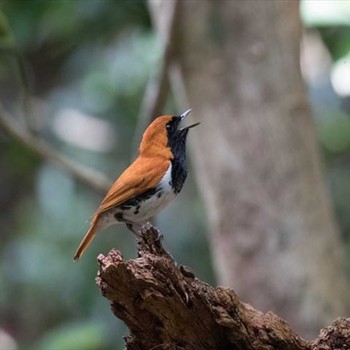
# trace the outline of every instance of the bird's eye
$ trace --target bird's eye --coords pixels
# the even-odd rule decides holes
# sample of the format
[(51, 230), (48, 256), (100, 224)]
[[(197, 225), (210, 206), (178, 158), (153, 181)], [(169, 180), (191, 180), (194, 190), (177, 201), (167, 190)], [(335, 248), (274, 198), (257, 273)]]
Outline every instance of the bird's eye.
[(171, 125), (170, 124), (166, 124), (166, 129), (169, 130), (171, 129)]

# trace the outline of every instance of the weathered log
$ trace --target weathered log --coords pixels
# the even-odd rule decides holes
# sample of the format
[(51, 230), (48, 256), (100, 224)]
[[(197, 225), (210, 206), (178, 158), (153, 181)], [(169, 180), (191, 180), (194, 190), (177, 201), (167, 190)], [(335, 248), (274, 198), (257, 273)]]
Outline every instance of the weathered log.
[(143, 231), (138, 242), (138, 258), (126, 262), (119, 251), (113, 249), (107, 256), (99, 255), (98, 260), (100, 267), (96, 281), (103, 294), (110, 302), (113, 313), (127, 324), (131, 334), (125, 337), (127, 350), (172, 349), (187, 349), (191, 350), (218, 349), (260, 349), (297, 350), (308, 349), (313, 350), (350, 349), (350, 319), (338, 319), (327, 328), (322, 330), (319, 337), (312, 342), (305, 341), (282, 319), (271, 312), (263, 313), (242, 302), (232, 289), (221, 287), (215, 288), (197, 279), (187, 267), (177, 265), (171, 255), (163, 249), (159, 233), (154, 227), (147, 227)]

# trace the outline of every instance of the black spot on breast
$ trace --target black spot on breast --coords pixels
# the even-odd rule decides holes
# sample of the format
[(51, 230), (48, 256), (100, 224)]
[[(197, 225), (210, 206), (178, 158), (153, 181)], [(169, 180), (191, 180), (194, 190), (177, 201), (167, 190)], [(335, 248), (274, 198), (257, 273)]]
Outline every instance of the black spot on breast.
[(136, 210), (135, 208), (134, 214), (137, 215), (138, 214), (140, 209), (140, 205), (137, 205)]
[(163, 193), (164, 192), (160, 191), (157, 193), (157, 197), (160, 198), (161, 198), (161, 197)]
[(121, 221), (122, 223), (123, 219), (123, 214), (119, 212), (119, 213), (114, 214), (114, 216), (117, 221)]

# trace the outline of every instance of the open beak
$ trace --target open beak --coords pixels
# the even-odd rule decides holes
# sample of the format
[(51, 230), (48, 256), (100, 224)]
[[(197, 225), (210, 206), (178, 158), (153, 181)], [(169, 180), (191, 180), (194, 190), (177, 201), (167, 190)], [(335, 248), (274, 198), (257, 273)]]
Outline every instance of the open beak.
[(191, 113), (192, 109), (189, 109), (187, 110), (180, 116), (181, 120), (184, 120), (187, 116), (188, 115)]
[[(188, 115), (191, 113), (192, 109), (189, 109), (187, 110), (180, 116), (181, 120), (184, 120), (187, 116)], [(183, 128), (179, 131), (187, 130), (200, 124), (199, 122), (194, 124), (193, 124), (189, 126)]]

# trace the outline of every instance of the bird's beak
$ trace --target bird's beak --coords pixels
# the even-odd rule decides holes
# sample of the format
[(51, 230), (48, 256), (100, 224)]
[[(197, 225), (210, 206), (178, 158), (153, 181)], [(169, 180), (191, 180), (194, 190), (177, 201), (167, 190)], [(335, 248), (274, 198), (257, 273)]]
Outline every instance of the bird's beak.
[(187, 116), (188, 115), (191, 113), (192, 109), (189, 109), (187, 110), (180, 116), (181, 120), (184, 120)]
[[(188, 115), (191, 113), (192, 109), (189, 109), (187, 110), (180, 116), (181, 120), (184, 120), (187, 116)], [(193, 124), (189, 126), (185, 127), (184, 128), (180, 129), (180, 131), (187, 130), (200, 124), (199, 122), (194, 124)]]

